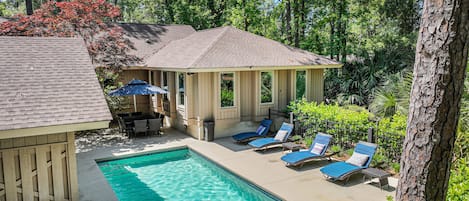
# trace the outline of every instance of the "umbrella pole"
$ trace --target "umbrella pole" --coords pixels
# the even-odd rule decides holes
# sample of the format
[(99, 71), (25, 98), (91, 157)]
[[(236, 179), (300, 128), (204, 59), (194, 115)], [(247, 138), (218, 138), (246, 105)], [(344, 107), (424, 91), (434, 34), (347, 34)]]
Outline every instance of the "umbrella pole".
[(134, 112), (137, 112), (136, 100), (136, 96), (134, 94), (133, 96), (134, 110)]

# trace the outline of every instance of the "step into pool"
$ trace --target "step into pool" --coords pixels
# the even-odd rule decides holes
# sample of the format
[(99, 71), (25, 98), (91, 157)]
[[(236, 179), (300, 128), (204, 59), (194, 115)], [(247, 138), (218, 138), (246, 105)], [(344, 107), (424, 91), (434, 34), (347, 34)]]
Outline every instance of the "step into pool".
[(187, 148), (120, 159), (98, 162), (99, 167), (120, 201), (165, 200), (173, 200), (177, 201), (186, 200), (243, 201), (257, 201), (280, 200), (251, 183), (237, 176), (195, 152)]

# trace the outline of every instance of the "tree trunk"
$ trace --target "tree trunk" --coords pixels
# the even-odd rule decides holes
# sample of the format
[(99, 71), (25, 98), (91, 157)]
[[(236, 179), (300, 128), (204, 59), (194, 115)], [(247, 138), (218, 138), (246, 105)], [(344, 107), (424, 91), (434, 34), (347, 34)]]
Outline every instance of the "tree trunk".
[(306, 19), (305, 14), (307, 13), (305, 5), (305, 0), (301, 0), (301, 6), (300, 11), (301, 9), (300, 18), (301, 21), (300, 26), (300, 30), (301, 36), (299, 37), (303, 38), (305, 37), (305, 33), (306, 29), (305, 30), (306, 24)]
[(469, 21), (469, 0), (429, 0), (424, 3), (421, 25), (416, 50), (416, 55), (414, 69), (414, 74), (409, 111), (407, 131), (402, 154), (400, 178), (396, 194), (396, 200), (407, 200), (411, 201), (428, 200), (445, 200), (450, 173), (451, 159), (455, 139), (459, 113), (461, 95), (463, 91), (463, 86), (468, 53)]
[(244, 31), (248, 31), (249, 25), (248, 19), (247, 10), (246, 0), (243, 0), (242, 3), (243, 12), (244, 22)]
[(32, 15), (33, 13), (33, 7), (32, 0), (26, 0), (25, 5), (26, 3), (26, 14), (28, 15)]
[(300, 0), (295, 0), (294, 3), (294, 24), (295, 28), (294, 37), (294, 47), (299, 47), (300, 39), (300, 16), (299, 3), (298, 1)]
[(287, 42), (288, 44), (292, 44), (291, 29), (291, 4), (290, 0), (286, 0), (286, 4), (285, 5), (286, 9), (285, 14), (285, 29)]

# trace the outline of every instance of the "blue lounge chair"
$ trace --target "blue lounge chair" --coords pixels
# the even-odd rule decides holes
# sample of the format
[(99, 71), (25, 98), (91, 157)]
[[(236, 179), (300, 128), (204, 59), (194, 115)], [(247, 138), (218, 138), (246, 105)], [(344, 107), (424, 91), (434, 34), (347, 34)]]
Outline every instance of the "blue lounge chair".
[[(263, 149), (266, 150), (269, 146), (281, 144), (285, 142), (289, 137), (293, 130), (293, 125), (288, 123), (283, 123), (281, 127), (274, 138), (263, 138), (255, 140), (250, 142), (249, 145), (255, 148), (255, 150)], [(283, 137), (280, 135), (284, 135)], [(286, 131), (284, 132), (281, 131)]]
[(326, 158), (331, 156), (333, 155), (330, 155), (326, 156), (326, 151), (328, 148), (332, 138), (332, 136), (327, 134), (322, 133), (318, 133), (315, 138), (309, 149), (304, 151), (292, 152), (285, 155), (280, 158), (285, 162), (287, 166), (296, 166), (301, 165), (302, 168), (303, 164), (307, 162), (315, 159)]
[(334, 181), (337, 180), (341, 180), (348, 179), (352, 175), (359, 172), (363, 169), (368, 168), (371, 162), (376, 151), (377, 146), (376, 144), (364, 142), (360, 141), (355, 147), (354, 154), (356, 153), (368, 156), (367, 160), (360, 166), (352, 164), (349, 162), (338, 162), (330, 164), (320, 169), (322, 173), (326, 178)]
[(272, 120), (268, 119), (263, 119), (265, 120), (262, 120), (257, 130), (253, 132), (245, 132), (234, 135), (232, 137), (235, 141), (239, 143), (251, 141), (255, 139), (265, 137), (269, 131), (272, 123)]

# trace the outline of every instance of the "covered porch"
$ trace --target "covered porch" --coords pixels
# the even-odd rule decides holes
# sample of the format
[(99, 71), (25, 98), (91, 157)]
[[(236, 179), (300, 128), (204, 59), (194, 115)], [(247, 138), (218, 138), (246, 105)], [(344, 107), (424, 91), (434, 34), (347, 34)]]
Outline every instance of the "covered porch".
[[(144, 80), (153, 85), (166, 89), (169, 93), (164, 95), (144, 96), (137, 96), (137, 110), (146, 113), (159, 113), (165, 115), (164, 127), (172, 127), (188, 134), (197, 139), (203, 139), (203, 121), (215, 121), (215, 138), (230, 136), (235, 133), (251, 130), (248, 126), (268, 117), (269, 109), (278, 110), (285, 110), (290, 101), (302, 99), (319, 102), (323, 102), (323, 69), (301, 69), (236, 71), (224, 72), (179, 72), (148, 69), (135, 69), (124, 71), (121, 76), (122, 82), (126, 83), (134, 78)], [(277, 123), (273, 125), (272, 131), (278, 128), (284, 119), (277, 118)], [(129, 106), (129, 112), (133, 103), (130, 99)]]

